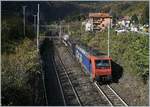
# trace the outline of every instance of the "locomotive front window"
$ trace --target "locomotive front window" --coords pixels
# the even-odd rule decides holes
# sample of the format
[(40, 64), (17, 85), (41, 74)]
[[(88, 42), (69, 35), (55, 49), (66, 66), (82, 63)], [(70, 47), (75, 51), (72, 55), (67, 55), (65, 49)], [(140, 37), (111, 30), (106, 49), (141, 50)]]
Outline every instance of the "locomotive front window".
[(110, 65), (110, 61), (108, 60), (98, 60), (94, 61), (96, 62), (96, 68), (107, 67), (111, 66)]

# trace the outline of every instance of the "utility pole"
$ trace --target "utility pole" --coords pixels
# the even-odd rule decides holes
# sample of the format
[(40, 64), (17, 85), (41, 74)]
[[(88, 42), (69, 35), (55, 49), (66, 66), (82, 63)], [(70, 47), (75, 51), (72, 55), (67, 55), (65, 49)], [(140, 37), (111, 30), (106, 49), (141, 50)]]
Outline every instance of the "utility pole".
[(108, 58), (110, 56), (110, 52), (109, 47), (110, 49), (109, 44), (110, 31), (110, 23), (108, 26)]
[(62, 35), (61, 28), (61, 23), (59, 27), (60, 28), (59, 35), (60, 40), (61, 38), (61, 33)]
[(68, 26), (68, 35), (70, 35), (69, 28), (69, 23)]
[(38, 3), (38, 7), (37, 20), (37, 51), (39, 51), (39, 39), (38, 41), (39, 35), (39, 14), (40, 16), (39, 11), (39, 7), (40, 5)]
[(22, 6), (23, 10), (23, 24), (24, 28), (23, 26), (24, 37), (25, 35), (25, 10), (27, 6)]
[(80, 30), (80, 38), (82, 34), (82, 25), (81, 23)]

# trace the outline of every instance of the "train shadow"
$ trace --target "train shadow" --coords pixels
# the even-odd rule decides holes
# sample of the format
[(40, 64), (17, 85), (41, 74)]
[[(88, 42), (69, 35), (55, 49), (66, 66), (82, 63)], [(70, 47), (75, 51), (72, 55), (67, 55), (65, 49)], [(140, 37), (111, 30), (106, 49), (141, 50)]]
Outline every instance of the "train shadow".
[(115, 62), (113, 61), (111, 62), (112, 68), (112, 77), (111, 81), (99, 81), (99, 84), (102, 85), (114, 83), (119, 83), (119, 79), (121, 79), (123, 75), (123, 67)]
[(111, 62), (112, 66), (112, 82), (118, 83), (120, 78), (123, 76), (123, 67), (115, 62), (113, 61)]

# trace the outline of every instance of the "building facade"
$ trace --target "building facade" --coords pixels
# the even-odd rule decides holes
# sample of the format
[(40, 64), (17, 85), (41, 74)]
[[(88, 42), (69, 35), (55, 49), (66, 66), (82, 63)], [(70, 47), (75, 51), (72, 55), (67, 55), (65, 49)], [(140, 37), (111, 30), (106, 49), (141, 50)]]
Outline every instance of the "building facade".
[(89, 21), (92, 25), (93, 28), (91, 29), (94, 31), (102, 31), (105, 30), (109, 25), (111, 28), (112, 24), (112, 16), (111, 16), (107, 13), (89, 13)]
[(118, 25), (122, 28), (128, 28), (132, 25), (129, 24), (131, 24), (130, 17), (129, 16), (125, 16), (121, 18), (118, 20)]

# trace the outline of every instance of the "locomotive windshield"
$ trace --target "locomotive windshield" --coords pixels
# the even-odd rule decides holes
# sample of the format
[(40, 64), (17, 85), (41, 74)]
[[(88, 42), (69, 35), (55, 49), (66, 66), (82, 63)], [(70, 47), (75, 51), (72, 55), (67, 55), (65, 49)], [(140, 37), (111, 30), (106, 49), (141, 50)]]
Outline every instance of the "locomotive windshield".
[(111, 66), (110, 65), (110, 61), (108, 60), (98, 60), (94, 61), (96, 62), (96, 68), (107, 67)]

